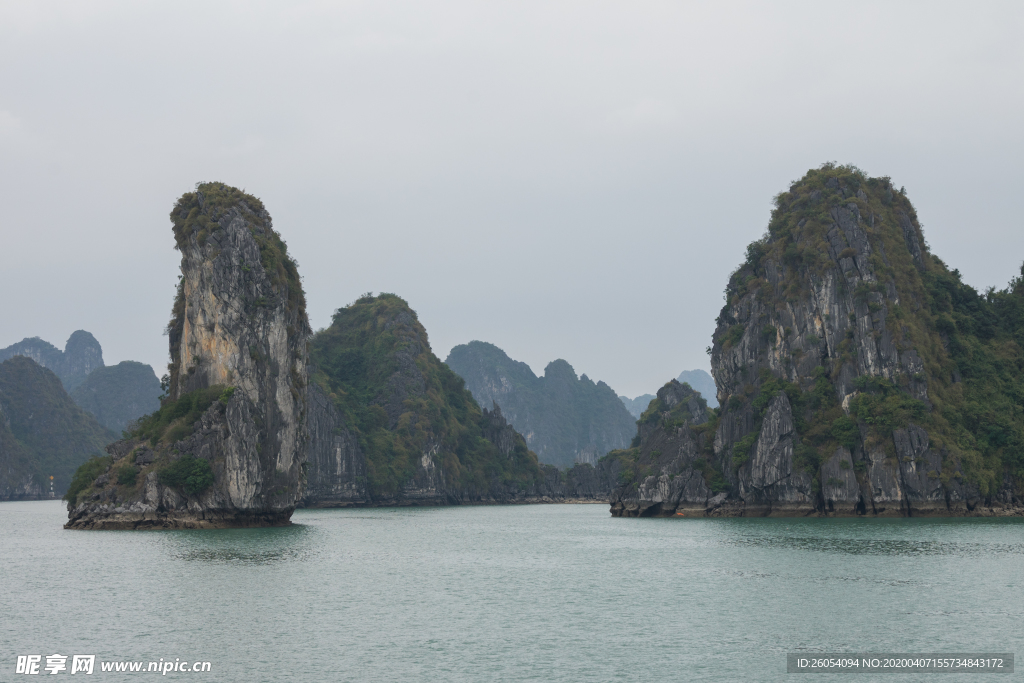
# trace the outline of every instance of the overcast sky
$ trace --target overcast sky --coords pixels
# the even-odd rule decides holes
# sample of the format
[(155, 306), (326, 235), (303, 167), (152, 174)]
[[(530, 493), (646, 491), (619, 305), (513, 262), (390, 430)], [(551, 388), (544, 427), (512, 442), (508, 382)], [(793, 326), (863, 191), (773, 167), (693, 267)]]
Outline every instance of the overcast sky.
[(419, 314), (438, 357), (473, 338), (492, 342), (539, 373), (555, 357), (631, 396), (653, 391), (684, 369), (703, 368), (728, 275), (767, 225), (772, 196), (824, 161), (851, 163), (908, 189), (933, 250), (975, 287), (1004, 286), (1024, 261), (1021, 188), (1024, 183), (1024, 3), (620, 2), (378, 2), (133, 2), (0, 2), (0, 348), (31, 335), (61, 346), (76, 328), (94, 332), (109, 364), (132, 358), (165, 370), (168, 320), (179, 261), (167, 216), (176, 198), (202, 180), (221, 180), (261, 197), (301, 268), (314, 329), (328, 325), (331, 312), (368, 291), (399, 293)]

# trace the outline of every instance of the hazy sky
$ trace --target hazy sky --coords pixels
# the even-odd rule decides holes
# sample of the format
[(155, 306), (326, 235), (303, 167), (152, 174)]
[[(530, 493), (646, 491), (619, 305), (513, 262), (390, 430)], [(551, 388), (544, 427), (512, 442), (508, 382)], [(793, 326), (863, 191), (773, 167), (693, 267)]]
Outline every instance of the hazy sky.
[(824, 161), (851, 163), (908, 189), (933, 250), (976, 287), (1004, 286), (1024, 262), (1024, 218), (1019, 204), (1024, 177), (1024, 3), (620, 2), (378, 2), (135, 2), (0, 2), (0, 347), (37, 334), (61, 347), (72, 330), (86, 328), (100, 339), (108, 365), (128, 358), (152, 364), (161, 375), (168, 356), (163, 329), (169, 317), (179, 261), (167, 216), (175, 200), (198, 181), (221, 180), (261, 197), (301, 268), (314, 329), (364, 292), (396, 292), (417, 310), (438, 356), (473, 338), (492, 342), (540, 372), (555, 357), (631, 396), (652, 391), (684, 369), (709, 367), (706, 354), (728, 276), (767, 224), (772, 196)]

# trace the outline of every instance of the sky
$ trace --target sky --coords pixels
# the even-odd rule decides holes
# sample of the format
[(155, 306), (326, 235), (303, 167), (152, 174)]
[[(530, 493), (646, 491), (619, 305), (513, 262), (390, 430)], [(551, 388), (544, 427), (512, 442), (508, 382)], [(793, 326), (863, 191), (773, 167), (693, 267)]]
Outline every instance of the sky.
[(138, 359), (163, 373), (168, 357), (165, 329), (179, 270), (168, 214), (176, 199), (200, 181), (221, 180), (261, 198), (300, 267), (314, 329), (327, 326), (332, 312), (368, 292), (398, 293), (417, 311), (438, 357), (473, 339), (492, 342), (539, 373), (556, 357), (629, 397), (652, 392), (684, 369), (702, 368), (729, 275), (767, 226), (773, 196), (823, 162), (850, 163), (907, 189), (933, 251), (977, 289), (1005, 286), (1024, 262), (1024, 220), (1019, 201), (1024, 174), (1024, 3), (862, 2), (504, 2), (98, 2), (0, 2), (0, 347), (37, 335), (61, 347), (75, 329), (90, 330), (103, 346), (106, 363)]

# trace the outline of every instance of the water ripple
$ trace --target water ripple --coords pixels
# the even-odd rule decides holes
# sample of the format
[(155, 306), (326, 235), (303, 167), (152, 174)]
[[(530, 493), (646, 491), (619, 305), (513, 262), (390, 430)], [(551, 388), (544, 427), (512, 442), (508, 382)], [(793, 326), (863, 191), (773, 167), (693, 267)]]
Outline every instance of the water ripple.
[(316, 531), (312, 528), (298, 525), (288, 527), (267, 529), (233, 530), (213, 530), (202, 532), (175, 532), (168, 534), (167, 543), (170, 556), (179, 560), (217, 564), (262, 565), (310, 560), (318, 554), (315, 544)]
[(978, 543), (920, 540), (884, 539), (856, 539), (837, 537), (754, 536), (750, 535), (728, 539), (722, 542), (727, 545), (794, 550), (851, 555), (911, 556), (930, 555), (969, 557), (985, 554), (1014, 555), (1024, 555), (1024, 543)]

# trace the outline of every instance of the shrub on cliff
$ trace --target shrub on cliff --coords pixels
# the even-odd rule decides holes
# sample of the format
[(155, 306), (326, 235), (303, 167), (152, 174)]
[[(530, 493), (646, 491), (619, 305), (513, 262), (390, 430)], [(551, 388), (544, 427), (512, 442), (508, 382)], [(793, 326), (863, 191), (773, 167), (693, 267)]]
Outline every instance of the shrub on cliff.
[(158, 477), (161, 484), (178, 489), (190, 496), (196, 496), (214, 483), (215, 479), (211, 465), (206, 459), (197, 458), (190, 454), (186, 454), (177, 460), (159, 470)]
[(230, 397), (230, 388), (216, 385), (208, 388), (187, 393), (176, 400), (168, 400), (155, 412), (140, 419), (127, 430), (127, 437), (149, 441), (153, 447), (161, 442), (172, 443), (191, 434), (193, 425), (214, 402), (226, 396)]
[(96, 479), (110, 468), (112, 460), (111, 456), (94, 456), (78, 467), (62, 499), (75, 505), (79, 494), (90, 487)]
[(135, 486), (138, 477), (139, 471), (136, 466), (130, 464), (126, 464), (116, 468), (116, 479), (118, 484), (124, 486)]
[(253, 234), (260, 251), (261, 264), (275, 286), (286, 288), (285, 295), (294, 308), (305, 312), (305, 300), (295, 261), (287, 254), (287, 245), (277, 232), (271, 229), (271, 219), (262, 202), (257, 198), (221, 182), (198, 183), (195, 191), (182, 195), (170, 213), (177, 248), (181, 249), (187, 244), (190, 236), (195, 235), (199, 244), (204, 245), (209, 236), (221, 228), (220, 222), (230, 210), (240, 207), (258, 219), (265, 229), (255, 230)]

